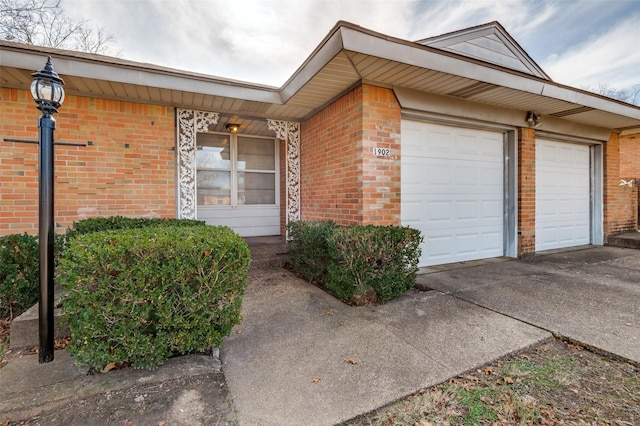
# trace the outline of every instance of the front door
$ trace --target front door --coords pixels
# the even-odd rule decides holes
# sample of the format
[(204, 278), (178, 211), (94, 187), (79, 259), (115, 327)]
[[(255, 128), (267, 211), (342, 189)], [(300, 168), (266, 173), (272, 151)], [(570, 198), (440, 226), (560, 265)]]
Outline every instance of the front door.
[(198, 133), (196, 139), (196, 178), (197, 218), (213, 225), (227, 225), (243, 236), (256, 236), (279, 235), (280, 231), (279, 185), (277, 149), (275, 138), (225, 133)]

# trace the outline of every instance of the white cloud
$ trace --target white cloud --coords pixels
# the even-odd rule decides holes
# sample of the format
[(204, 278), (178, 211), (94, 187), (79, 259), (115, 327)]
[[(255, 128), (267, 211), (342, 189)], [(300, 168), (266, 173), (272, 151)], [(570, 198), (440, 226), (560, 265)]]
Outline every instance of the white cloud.
[(640, 39), (632, 40), (634, 33), (637, 37), (640, 26), (640, 14), (636, 14), (625, 19), (614, 26), (607, 32), (598, 36), (593, 36), (560, 55), (556, 54), (551, 54), (543, 61), (542, 66), (555, 81), (574, 86), (595, 86), (602, 84), (621, 89), (640, 83), (640, 52), (637, 45)]
[[(498, 20), (506, 29), (556, 81), (577, 86), (606, 82), (617, 87), (632, 81), (638, 66), (638, 54), (629, 40), (639, 27), (640, 2), (628, 1), (607, 2), (608, 7), (603, 9), (602, 3), (586, 0), (566, 1), (480, 0), (192, 0), (63, 0), (63, 5), (70, 15), (91, 19), (117, 37), (117, 50), (123, 58), (230, 78), (280, 86), (296, 70), (339, 20), (345, 20), (372, 30), (409, 40), (415, 40)], [(592, 35), (597, 24), (629, 9), (634, 9), (639, 13), (607, 33)], [(590, 40), (577, 46), (575, 41)]]

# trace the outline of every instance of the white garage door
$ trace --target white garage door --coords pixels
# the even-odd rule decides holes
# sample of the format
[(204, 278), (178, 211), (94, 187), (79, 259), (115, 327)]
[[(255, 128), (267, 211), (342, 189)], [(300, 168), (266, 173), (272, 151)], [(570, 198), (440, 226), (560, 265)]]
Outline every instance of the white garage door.
[(422, 248), (421, 266), (441, 264), (500, 256), (504, 254), (503, 198), (504, 174), (503, 144), (504, 138), (502, 133), (402, 120), (402, 132), (401, 189), (402, 193), (401, 220), (403, 225), (419, 229), (425, 238)]
[(537, 139), (536, 147), (536, 251), (590, 244), (590, 146), (543, 140)]

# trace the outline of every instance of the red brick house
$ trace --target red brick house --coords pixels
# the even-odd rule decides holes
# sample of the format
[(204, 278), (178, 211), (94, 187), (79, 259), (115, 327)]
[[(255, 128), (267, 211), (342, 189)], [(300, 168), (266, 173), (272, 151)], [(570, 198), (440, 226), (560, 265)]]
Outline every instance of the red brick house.
[(341, 224), (407, 225), (420, 229), (426, 238), (421, 265), (428, 265), (500, 256), (519, 256), (547, 249), (604, 243), (605, 236), (637, 227), (637, 196), (634, 188), (619, 185), (632, 172), (621, 173), (620, 143), (640, 132), (640, 108), (553, 82), (497, 22), (415, 42), (398, 39), (340, 21), (293, 75), (281, 88), (229, 80), (97, 55), (0, 42), (0, 134), (0, 234), (37, 231), (37, 146), (11, 140), (36, 138), (39, 113), (29, 94), (32, 71), (42, 68), (49, 54), (56, 70), (65, 81), (66, 100), (57, 117), (56, 141), (83, 143), (85, 147), (58, 145), (55, 149), (55, 210), (57, 225), (63, 229), (83, 217), (116, 215), (196, 218), (230, 226), (244, 236), (283, 235), (286, 222), (298, 219), (332, 220)]

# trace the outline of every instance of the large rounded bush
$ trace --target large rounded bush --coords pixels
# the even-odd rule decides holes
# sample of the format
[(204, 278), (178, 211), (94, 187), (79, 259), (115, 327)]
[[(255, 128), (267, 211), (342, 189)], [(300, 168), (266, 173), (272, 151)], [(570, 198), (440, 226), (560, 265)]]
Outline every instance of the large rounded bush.
[(229, 335), (233, 326), (241, 321), (241, 305), (246, 286), (250, 255), (246, 242), (228, 227), (197, 227), (157, 227), (88, 233), (71, 239), (60, 265), (59, 280), (67, 293), (62, 302), (64, 319), (69, 326), (72, 338), (68, 349), (80, 363), (99, 370), (111, 362), (129, 363), (135, 368), (155, 368), (172, 355), (206, 350), (214, 346), (220, 346), (224, 338)]

